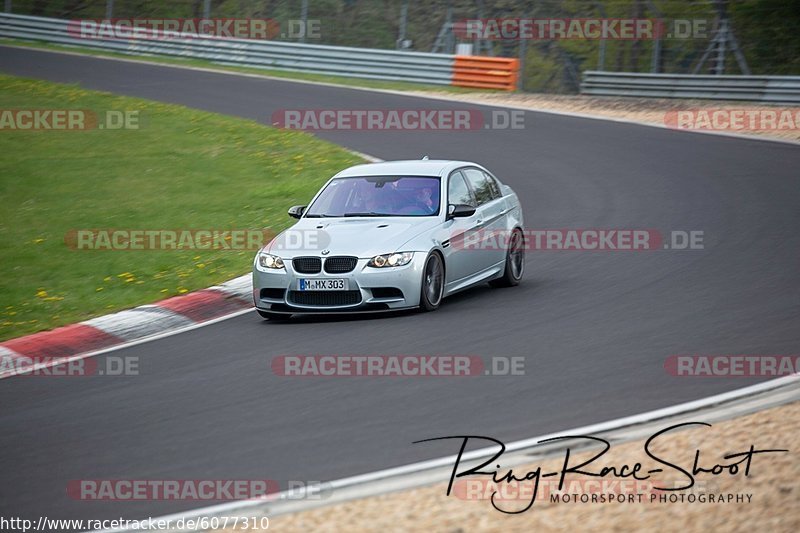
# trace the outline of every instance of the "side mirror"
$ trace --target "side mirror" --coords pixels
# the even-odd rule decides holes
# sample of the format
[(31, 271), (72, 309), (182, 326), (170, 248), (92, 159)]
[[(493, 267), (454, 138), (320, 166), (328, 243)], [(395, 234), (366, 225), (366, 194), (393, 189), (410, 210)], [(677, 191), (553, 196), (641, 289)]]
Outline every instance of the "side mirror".
[(288, 215), (293, 218), (300, 219), (302, 216), (306, 207), (307, 206), (300, 205), (299, 205), (291, 207), (288, 211)]
[(469, 217), (475, 214), (477, 208), (464, 204), (450, 204), (448, 207), (448, 219), (455, 218), (460, 218)]

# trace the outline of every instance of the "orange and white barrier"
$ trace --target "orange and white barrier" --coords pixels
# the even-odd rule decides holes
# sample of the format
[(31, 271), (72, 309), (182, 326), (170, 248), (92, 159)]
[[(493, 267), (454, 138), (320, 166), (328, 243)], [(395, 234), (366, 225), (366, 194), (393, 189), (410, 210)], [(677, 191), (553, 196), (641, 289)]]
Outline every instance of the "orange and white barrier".
[(475, 56), (456, 56), (453, 71), (452, 85), (462, 87), (505, 90), (512, 91), (516, 89), (519, 72), (519, 59)]

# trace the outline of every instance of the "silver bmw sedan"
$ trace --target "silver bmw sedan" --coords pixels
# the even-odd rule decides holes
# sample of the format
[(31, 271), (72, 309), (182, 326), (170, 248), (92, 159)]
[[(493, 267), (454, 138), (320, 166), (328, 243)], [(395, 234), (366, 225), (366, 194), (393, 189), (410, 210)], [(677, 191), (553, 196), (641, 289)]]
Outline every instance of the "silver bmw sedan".
[(423, 159), (357, 165), (339, 172), (324, 185), (307, 206), (293, 206), (288, 213), (299, 221), (277, 236), (256, 254), (253, 269), (253, 294), (256, 310), (264, 318), (277, 320), (300, 314), (374, 312), (413, 308), (428, 311), (437, 309), (445, 297), (486, 281), (493, 286), (516, 286), (523, 276), (525, 243), (522, 210), (517, 194), (482, 166), (471, 162)]

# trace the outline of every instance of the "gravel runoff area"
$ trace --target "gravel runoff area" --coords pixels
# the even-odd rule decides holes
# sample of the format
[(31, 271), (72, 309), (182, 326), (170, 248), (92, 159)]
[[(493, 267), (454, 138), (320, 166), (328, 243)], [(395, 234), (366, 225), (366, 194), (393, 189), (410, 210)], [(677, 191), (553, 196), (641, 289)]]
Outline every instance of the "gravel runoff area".
[[(722, 459), (725, 455), (748, 451), (752, 443), (756, 449), (790, 449), (788, 453), (754, 455), (749, 476), (744, 477), (742, 470), (733, 476), (726, 472), (718, 476), (698, 474), (695, 488), (683, 492), (685, 502), (659, 502), (661, 492), (654, 492), (646, 482), (637, 487), (630, 482), (600, 486), (596, 482), (580, 484), (586, 477), (572, 476), (564, 492), (586, 498), (615, 495), (618, 501), (602, 503), (571, 501), (550, 502), (550, 481), (541, 481), (539, 497), (528, 511), (515, 515), (503, 514), (493, 508), (489, 496), (496, 487), (480, 485), (476, 481), (456, 482), (452, 494), (446, 497), (446, 479), (442, 484), (382, 495), (271, 518), (269, 529), (273, 531), (435, 531), (440, 532), (493, 531), (640, 531), (657, 529), (661, 531), (748, 531), (791, 532), (800, 531), (800, 508), (797, 504), (800, 474), (800, 463), (796, 449), (800, 436), (800, 401), (738, 418), (715, 423), (711, 428), (703, 427), (670, 433), (661, 437), (650, 447), (654, 454), (691, 470), (696, 450), (701, 450), (701, 465), (709, 468), (718, 463), (733, 463)], [(596, 471), (604, 466), (642, 463), (645, 470), (659, 466), (644, 454), (644, 440), (613, 445), (607, 454), (592, 465)], [(507, 487), (495, 503), (505, 510), (523, 509), (531, 498), (524, 486)], [(558, 471), (563, 461), (563, 456), (541, 463), (513, 468), (519, 477), (541, 465), (543, 472)], [(673, 470), (668, 470), (658, 482), (674, 487), (687, 479)], [(569, 464), (579, 464), (580, 458), (589, 459), (596, 451), (573, 455)], [(719, 503), (719, 496), (732, 500)], [(691, 493), (695, 501), (688, 502)]]
[(414, 94), (472, 103), (517, 107), (533, 110), (563, 112), (625, 120), (677, 128), (678, 120), (682, 120), (683, 129), (693, 129), (773, 138), (800, 142), (800, 106), (788, 106), (766, 105), (756, 103), (681, 99), (651, 99), (627, 97), (603, 97), (516, 93), (483, 92), (457, 93), (437, 91), (407, 91)]

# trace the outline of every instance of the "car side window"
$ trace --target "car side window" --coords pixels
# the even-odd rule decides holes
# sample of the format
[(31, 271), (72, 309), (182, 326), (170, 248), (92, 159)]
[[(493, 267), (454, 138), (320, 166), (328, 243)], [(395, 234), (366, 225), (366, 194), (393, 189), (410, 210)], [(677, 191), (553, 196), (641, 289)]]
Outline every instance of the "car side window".
[(486, 175), (482, 171), (472, 168), (470, 169), (465, 169), (462, 171), (469, 183), (474, 193), (478, 206), (492, 201), (494, 198), (492, 187)]
[(457, 171), (451, 174), (449, 178), (448, 193), (448, 200), (449, 204), (461, 204), (468, 205), (472, 207), (476, 207), (475, 201), (469, 188), (466, 183), (464, 178), (461, 172)]
[(485, 175), (488, 182), (494, 198), (502, 198), (502, 193), (500, 187), (497, 180), (489, 173), (484, 171), (484, 175)]

